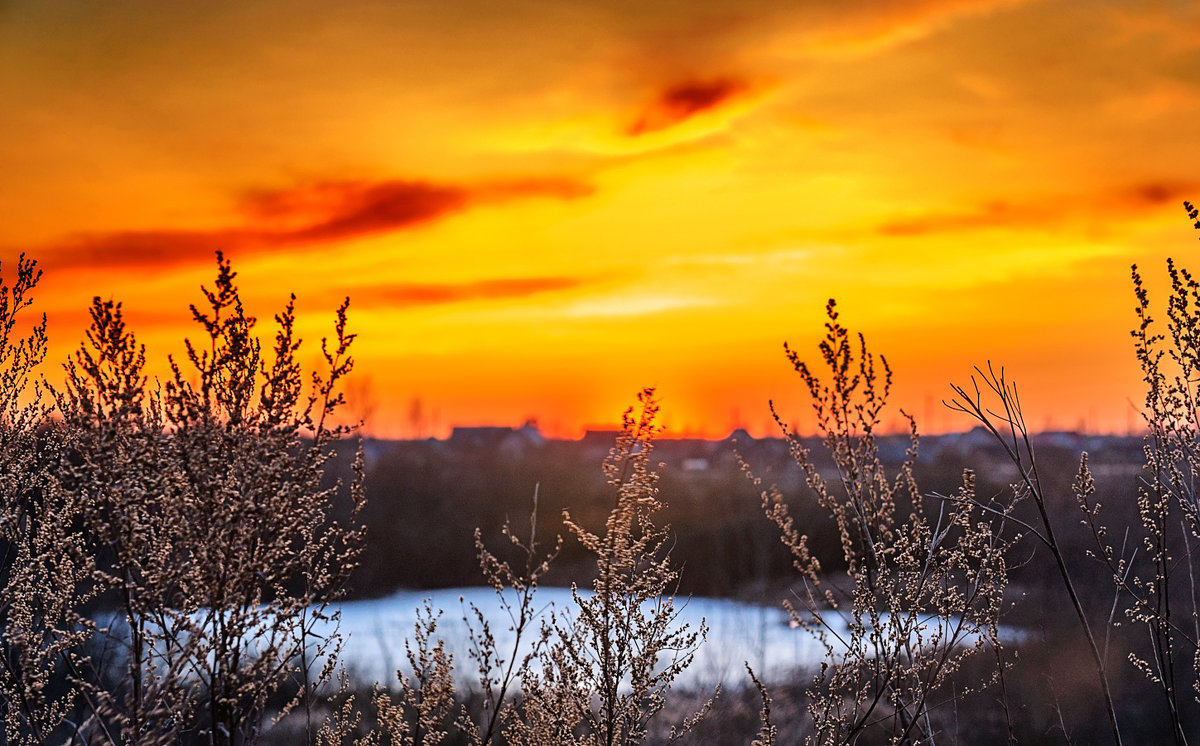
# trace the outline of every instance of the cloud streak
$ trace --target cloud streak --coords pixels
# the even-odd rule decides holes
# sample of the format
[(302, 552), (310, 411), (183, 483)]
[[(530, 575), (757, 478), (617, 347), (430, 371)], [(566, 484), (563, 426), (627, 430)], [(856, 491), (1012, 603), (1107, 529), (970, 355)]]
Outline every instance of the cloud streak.
[(465, 302), (521, 299), (542, 294), (576, 289), (592, 283), (582, 278), (558, 276), (525, 277), (489, 279), (460, 283), (401, 283), (367, 286), (356, 286), (349, 291), (355, 306), (371, 308), (405, 308)]
[(829, 4), (826, 12), (836, 13), (814, 21), (811, 30), (803, 32), (808, 40), (806, 46), (810, 52), (839, 55), (860, 55), (886, 51), (900, 44), (922, 38), (952, 25), (959, 20), (1025, 4), (1029, 0), (918, 0), (914, 2), (888, 1), (884, 2), (864, 2), (847, 5)]
[(1051, 200), (1034, 203), (999, 200), (988, 202), (970, 210), (954, 212), (934, 212), (888, 220), (876, 227), (876, 233), (889, 237), (909, 237), (992, 229), (1027, 229), (1053, 226), (1076, 218), (1095, 219), (1135, 218), (1200, 194), (1200, 182), (1159, 180), (1139, 183), (1082, 198)]
[(577, 199), (593, 193), (586, 183), (562, 179), (528, 179), (463, 185), (414, 180), (332, 181), (279, 190), (254, 192), (243, 197), (237, 208), (244, 219), (240, 225), (204, 230), (165, 229), (78, 234), (54, 244), (32, 249), (49, 266), (68, 269), (98, 266), (121, 268), (165, 268), (210, 260), (216, 250), (246, 253), (269, 253), (310, 245), (349, 240), (413, 229), (457, 215), (477, 206), (531, 198)]

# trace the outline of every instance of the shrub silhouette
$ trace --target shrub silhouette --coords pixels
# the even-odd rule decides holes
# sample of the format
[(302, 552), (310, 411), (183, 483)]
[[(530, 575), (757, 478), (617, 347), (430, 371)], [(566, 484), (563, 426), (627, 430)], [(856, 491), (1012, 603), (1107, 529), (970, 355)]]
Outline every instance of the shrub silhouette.
[[(564, 525), (596, 559), (596, 576), (588, 596), (572, 584), (573, 607), (569, 616), (554, 615), (544, 630), (549, 640), (539, 666), (529, 666), (522, 678), (521, 718), (514, 719), (504, 733), (510, 743), (525, 746), (554, 743), (584, 746), (624, 746), (645, 743), (650, 722), (663, 710), (670, 685), (689, 666), (707, 631), (703, 624), (696, 630), (679, 621), (674, 591), (679, 575), (669, 556), (670, 529), (655, 524), (654, 516), (663, 506), (656, 493), (657, 471), (650, 460), (657, 431), (658, 406), (649, 388), (639, 395), (639, 411), (629, 410), (623, 415), (623, 427), (603, 468), (611, 487), (616, 490), (616, 503), (607, 518), (603, 533), (592, 533), (563, 512)], [(691, 728), (703, 711), (672, 729), (672, 738)]]
[[(312, 391), (304, 395), (292, 302), (278, 316), (272, 357), (266, 358), (253, 331), (255, 320), (245, 314), (230, 264), (218, 255), (216, 285), (203, 291), (207, 306), (191, 310), (205, 334), (202, 343), (187, 342), (187, 367), (171, 360), (172, 376), (162, 388), (151, 388), (144, 373), (145, 352), (125, 325), (119, 302), (94, 300), (86, 343), (66, 367), (67, 379), (57, 403), (75, 439), (69, 476), (92, 550), (107, 560), (96, 576), (116, 596), (120, 611), (105, 625), (105, 644), (124, 646), (117, 656), (94, 656), (91, 675), (82, 683), (92, 714), (84, 729), (92, 742), (173, 743), (191, 731), (220, 746), (255, 743), (262, 731), (268, 698), (294, 679), (299, 693), (296, 703), (311, 707), (314, 686), (329, 679), (341, 639), (316, 634), (327, 625), (362, 540), (361, 529), (331, 520), (336, 488), (322, 484), (332, 442), (349, 431), (330, 422), (342, 400), (337, 388), (352, 367), (345, 303), (338, 311), (335, 339), (321, 345), (327, 372), (312, 377)], [(349, 492), (361, 502), (361, 479), (356, 479)]]
[[(827, 305), (826, 335), (819, 346), (825, 379), (785, 345), (787, 355), (810, 395), (824, 446), (836, 465), (838, 482), (827, 483), (798, 435), (774, 414), (815, 501), (834, 518), (840, 536), (845, 569), (827, 573), (812, 552), (778, 488), (762, 491), (763, 508), (779, 530), (804, 584), (797, 601), (785, 601), (794, 623), (812, 632), (824, 647), (825, 658), (809, 689), (811, 729), (804, 741), (815, 744), (851, 743), (879, 732), (890, 743), (929, 743), (941, 729), (935, 705), (945, 697), (966, 657), (989, 651), (1000, 661), (999, 619), (1007, 580), (1003, 511), (997, 521), (976, 504), (973, 473), (966, 472), (958, 494), (939, 498), (936, 515), (927, 515), (912, 470), (919, 442), (913, 419), (908, 457), (891, 476), (879, 458), (876, 436), (893, 378), (885, 358), (870, 353), (861, 334), (855, 341), (840, 321), (834, 300)], [(759, 741), (770, 742), (770, 723), (766, 721)], [(764, 716), (769, 713), (769, 699), (763, 689)], [(759, 481), (747, 464), (744, 468), (757, 485)]]
[(52, 409), (34, 375), (46, 356), (47, 344), (45, 315), (21, 336), (19, 324), (41, 275), (34, 261), (21, 256), (16, 263), (15, 281), (0, 283), (0, 630), (0, 713), (4, 722), (4, 742), (15, 745), (48, 743), (63, 736), (63, 729), (78, 725), (71, 721), (75, 688), (62, 685), (69, 670), (78, 665), (82, 646), (91, 636), (92, 624), (79, 614), (80, 606), (91, 597), (90, 580), (94, 564), (74, 523), (83, 503), (78, 495), (63, 487), (54, 467), (64, 448), (71, 443), (65, 431), (48, 420)]

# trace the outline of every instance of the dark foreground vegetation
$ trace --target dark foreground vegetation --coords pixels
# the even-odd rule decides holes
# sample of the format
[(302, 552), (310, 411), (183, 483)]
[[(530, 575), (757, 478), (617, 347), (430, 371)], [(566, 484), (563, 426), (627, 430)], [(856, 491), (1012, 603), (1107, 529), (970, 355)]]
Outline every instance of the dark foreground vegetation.
[[(533, 433), (463, 433), (447, 442), (359, 443), (338, 417), (353, 339), (343, 304), (316, 373), (301, 371), (290, 303), (276, 316), (274, 340), (262, 344), (240, 301), (232, 267), (219, 256), (216, 281), (193, 310), (198, 332), (161, 386), (144, 375), (145, 355), (115, 303), (96, 300), (85, 342), (60, 375), (36, 374), (46, 355), (45, 322), (27, 320), (39, 270), (22, 257), (0, 285), (0, 713), (7, 744), (337, 744), (724, 744), (1183, 743), (1200, 739), (1200, 623), (1196, 547), (1200, 547), (1200, 283), (1170, 262), (1166, 303), (1149, 296), (1135, 267), (1133, 350), (1145, 375), (1144, 439), (1029, 434), (1015, 386), (1000, 367), (984, 366), (948, 400), (975, 429), (959, 437), (881, 436), (892, 372), (841, 320), (833, 300), (816, 355), (784, 348), (811, 400), (821, 435), (802, 439), (779, 417), (780, 438), (722, 443), (661, 440), (653, 391), (642, 391), (619, 431), (599, 442), (544, 442)], [(441, 610), (427, 607), (405, 644), (408, 662), (394, 690), (352, 682), (337, 667), (341, 636), (327, 632), (340, 602), (395, 587), (493, 586), (506, 613), (499, 619), (470, 608), (471, 653), (455, 660), (437, 634)], [(793, 622), (823, 645), (825, 660), (788, 683), (765, 685), (747, 663), (744, 684), (721, 691), (682, 690), (676, 683), (707, 634), (681, 621), (678, 611), (691, 593), (786, 605)], [(547, 583), (576, 588), (571, 609), (542, 609), (532, 596)], [(524, 654), (498, 643), (501, 625), (530, 646)]]

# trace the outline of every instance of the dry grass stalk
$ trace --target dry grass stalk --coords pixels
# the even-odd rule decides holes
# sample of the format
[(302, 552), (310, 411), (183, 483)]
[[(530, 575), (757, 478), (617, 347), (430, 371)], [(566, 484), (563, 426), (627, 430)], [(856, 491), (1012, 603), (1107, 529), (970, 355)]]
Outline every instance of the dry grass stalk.
[(426, 601), (414, 629), (414, 638), (405, 642), (411, 675), (398, 672), (401, 684), (400, 700), (394, 703), (386, 690), (376, 689), (376, 704), (379, 714), (379, 732), (370, 734), (365, 740), (355, 741), (360, 746), (369, 746), (375, 739), (390, 746), (437, 746), (444, 743), (466, 717), (456, 703), (456, 693), (453, 680), (453, 657), (446, 650), (444, 641), (436, 638), (438, 618), (442, 611), (435, 611)]
[[(678, 575), (669, 558), (669, 528), (655, 525), (653, 517), (663, 507), (657, 496), (657, 472), (650, 459), (658, 427), (655, 420), (659, 408), (650, 389), (639, 394), (640, 411), (626, 411), (622, 431), (604, 466), (610, 484), (616, 491), (616, 502), (602, 534), (591, 533), (564, 512), (564, 524), (596, 558), (597, 575), (589, 595), (572, 586), (574, 605), (570, 615), (556, 614), (545, 624), (543, 634), (550, 638), (539, 667), (530, 667), (523, 678), (520, 717), (511, 720), (504, 734), (510, 744), (525, 746), (611, 746), (643, 743), (650, 721), (662, 711), (671, 684), (690, 663), (707, 630), (702, 626), (695, 630), (680, 622), (674, 596)], [(672, 729), (671, 739), (679, 737), (697, 721), (692, 717)]]
[(805, 591), (787, 605), (795, 623), (811, 631), (825, 646), (825, 658), (809, 689), (812, 730), (807, 743), (845, 745), (873, 732), (892, 744), (935, 743), (941, 730), (936, 710), (953, 697), (948, 688), (965, 657), (999, 646), (998, 623), (1007, 577), (1002, 515), (998, 521), (977, 508), (973, 476), (968, 472), (957, 495), (941, 499), (937, 516), (926, 515), (912, 469), (918, 442), (915, 424), (910, 417), (911, 443), (905, 460), (892, 476), (880, 459), (875, 437), (891, 386), (891, 372), (885, 359), (870, 354), (860, 334), (856, 345), (840, 322), (832, 299), (827, 308), (826, 335), (819, 348), (828, 379), (822, 379), (789, 347), (785, 351), (810, 394), (823, 443), (837, 467), (837, 480), (832, 484), (821, 474), (800, 438), (776, 413), (775, 417), (817, 503), (829, 513), (839, 529), (845, 578), (833, 578), (820, 566), (778, 489), (763, 490), (763, 509), (776, 524), (804, 582)]
[[(976, 368), (978, 379), (972, 375), (970, 391), (960, 386), (951, 386), (957, 396), (947, 404), (953, 409), (968, 415), (980, 423), (1002, 447), (1020, 475), (1020, 481), (1012, 487), (1011, 500), (1003, 507), (975, 502), (983, 509), (1006, 516), (1012, 521), (1011, 512), (1018, 502), (1029, 499), (1037, 509), (1038, 525), (1021, 522), (1026, 534), (1034, 538), (1050, 552), (1086, 641), (1105, 706), (1108, 724), (1115, 744), (1123, 743), (1110, 684), (1108, 666), (1096, 640), (1095, 632), (1082, 603), (1075, 580), (1068, 566), (1068, 559), (1050, 518), (1049, 499), (1042, 483), (1035, 451), (1025, 419), (1016, 385), (1005, 378), (1003, 367), (998, 373), (990, 363), (987, 370)], [(1081, 458), (1079, 475), (1076, 481), (1075, 494), (1086, 511), (1088, 485), (1091, 481), (1085, 452)], [(997, 404), (985, 404), (983, 389), (990, 391)]]
[(206, 335), (201, 345), (187, 344), (189, 371), (172, 359), (173, 376), (162, 389), (150, 389), (143, 371), (145, 353), (124, 324), (119, 303), (94, 301), (88, 341), (68, 367), (68, 382), (58, 401), (69, 424), (80, 434), (74, 487), (89, 498), (83, 514), (98, 549), (113, 559), (100, 579), (118, 592), (127, 647), (119, 661), (123, 684), (115, 694), (94, 683), (100, 729), (136, 743), (169, 742), (185, 729), (199, 729), (210, 743), (221, 746), (254, 743), (263, 732), (267, 699), (293, 677), (299, 683), (296, 704), (310, 708), (314, 688), (330, 679), (341, 638), (317, 635), (336, 614), (327, 606), (339, 597), (363, 536), (352, 524), (362, 500), (360, 452), (355, 469), (350, 526), (342, 526), (330, 515), (337, 489), (322, 482), (332, 442), (348, 431), (329, 423), (342, 401), (337, 386), (352, 368), (344, 304), (339, 310), (334, 342), (321, 344), (327, 372), (312, 377), (309, 395), (296, 356), (293, 303), (280, 313), (272, 358), (264, 360), (252, 317), (245, 314), (229, 263), (219, 256), (216, 287), (204, 292), (208, 307), (191, 311)]
[[(1147, 428), (1144, 472), (1137, 491), (1138, 524), (1132, 537), (1126, 536), (1118, 550), (1109, 540), (1100, 505), (1094, 498), (1095, 486), (1084, 453), (1073, 491), (1096, 543), (1093, 554), (1108, 570), (1128, 619), (1146, 629), (1150, 643), (1148, 652), (1130, 651), (1128, 658), (1160, 691), (1176, 744), (1187, 743), (1187, 728), (1182, 715), (1183, 697), (1200, 698), (1200, 623), (1193, 544), (1200, 536), (1200, 497), (1195, 479), (1200, 472), (1200, 285), (1189, 271), (1167, 259), (1167, 272), (1170, 282), (1165, 324), (1154, 319), (1148, 290), (1136, 265), (1131, 269), (1139, 323), (1131, 333), (1147, 393), (1142, 415)], [(1190, 219), (1196, 220), (1200, 211), (1187, 201), (1184, 205)], [(1131, 537), (1140, 548), (1141, 560), (1127, 547)]]
[(65, 443), (63, 429), (47, 426), (51, 409), (34, 377), (36, 368), (45, 360), (47, 344), (45, 315), (22, 334), (19, 324), (41, 275), (34, 262), (21, 256), (16, 263), (16, 278), (0, 284), (0, 630), (0, 715), (4, 723), (4, 742), (15, 745), (47, 743), (72, 724), (65, 721), (73, 707), (74, 688), (64, 682), (68, 669), (81, 663), (80, 650), (92, 633), (92, 624), (78, 615), (79, 605), (92, 595), (88, 587), (94, 565), (73, 522), (79, 510), (78, 496), (62, 488), (54, 469)]
[[(537, 513), (538, 497), (536, 487), (529, 522), (529, 537), (523, 540), (514, 533), (507, 519), (501, 531), (524, 562), (515, 570), (509, 561), (502, 560), (485, 547), (480, 530), (475, 531), (476, 551), (485, 580), (495, 591), (499, 607), (507, 618), (508, 630), (512, 636), (512, 646), (501, 652), (491, 628), (491, 622), (477, 605), (471, 604), (463, 617), (469, 632), (469, 654), (477, 670), (482, 709), (474, 719), (465, 719), (461, 726), (473, 746), (486, 746), (498, 740), (516, 711), (512, 696), (535, 662), (545, 652), (550, 632), (545, 626), (537, 632), (534, 627), (542, 613), (535, 604), (535, 592), (562, 547), (562, 536), (556, 536), (554, 548), (543, 555), (537, 542)], [(520, 648), (523, 642), (536, 634), (536, 638), (522, 655)]]

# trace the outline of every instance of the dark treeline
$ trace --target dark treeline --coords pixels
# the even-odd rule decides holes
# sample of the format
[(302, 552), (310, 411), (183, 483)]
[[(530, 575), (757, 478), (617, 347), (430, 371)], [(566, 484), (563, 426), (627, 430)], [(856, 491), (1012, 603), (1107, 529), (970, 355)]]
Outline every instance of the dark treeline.
[[(561, 532), (561, 513), (566, 508), (592, 526), (604, 520), (613, 499), (600, 467), (612, 444), (612, 435), (598, 433), (577, 441), (543, 440), (533, 430), (484, 429), (443, 440), (367, 441), (367, 500), (362, 519), (367, 528), (366, 546), (351, 582), (351, 595), (361, 598), (383, 595), (400, 588), (433, 588), (475, 585), (481, 581), (474, 549), (474, 530), (478, 527), (489, 547), (503, 547), (499, 532), (506, 519), (523, 525), (533, 508), (536, 491), (539, 529), (549, 536)], [(724, 440), (661, 439), (655, 453), (663, 465), (659, 487), (674, 540), (672, 555), (683, 569), (680, 590), (684, 594), (734, 597), (775, 604), (780, 587), (796, 580), (791, 557), (762, 508), (760, 492), (742, 471), (738, 455), (763, 478), (779, 487), (822, 564), (834, 570), (842, 561), (835, 523), (813, 500), (783, 438), (751, 438), (744, 434)], [(1090, 452), (1102, 498), (1122, 520), (1136, 520), (1136, 503), (1131, 499), (1144, 458), (1142, 438), (1049, 433), (1034, 438), (1048, 488), (1062, 498), (1057, 517), (1076, 550), (1070, 556), (1084, 559), (1093, 539), (1085, 531), (1075, 532), (1080, 511), (1069, 491), (1082, 451)], [(993, 438), (978, 430), (963, 434), (922, 437), (916, 465), (916, 480), (929, 495), (926, 508), (937, 510), (934, 494), (949, 495), (961, 484), (964, 469), (976, 471), (980, 495), (1003, 494), (1017, 474)], [(587, 558), (578, 545), (568, 542), (546, 580), (561, 585), (587, 581)], [(1014, 570), (1013, 583), (1037, 588), (1046, 577), (1042, 556), (1036, 552), (1029, 562)], [(905, 458), (907, 434), (880, 438), (881, 459), (893, 469)], [(817, 437), (803, 440), (826, 475), (836, 477), (836, 468)]]

